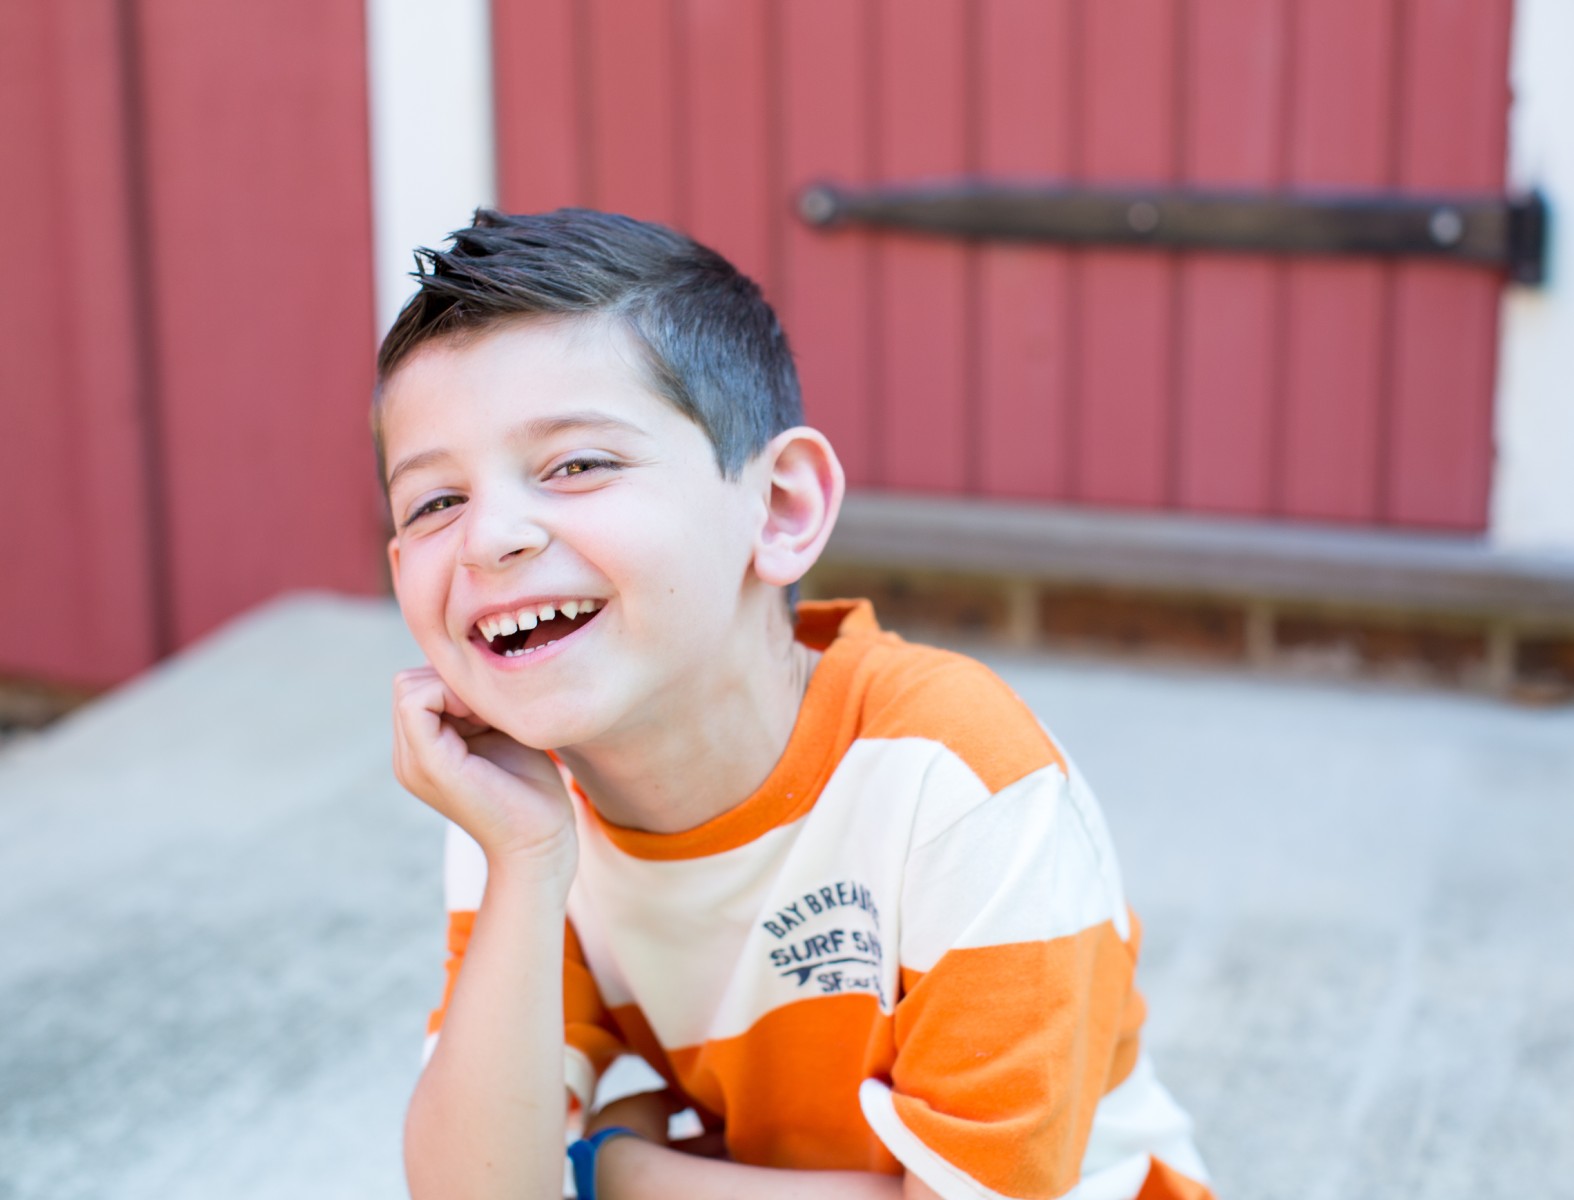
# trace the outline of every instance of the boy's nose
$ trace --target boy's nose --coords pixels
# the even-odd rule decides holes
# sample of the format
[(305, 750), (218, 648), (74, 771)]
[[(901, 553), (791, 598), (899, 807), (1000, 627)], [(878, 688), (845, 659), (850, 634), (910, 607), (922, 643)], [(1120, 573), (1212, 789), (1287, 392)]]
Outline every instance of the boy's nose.
[(475, 569), (485, 570), (504, 565), (518, 558), (532, 557), (543, 549), (550, 540), (546, 530), (536, 521), (517, 509), (505, 511), (494, 508), (472, 513), (461, 555), (462, 565)]

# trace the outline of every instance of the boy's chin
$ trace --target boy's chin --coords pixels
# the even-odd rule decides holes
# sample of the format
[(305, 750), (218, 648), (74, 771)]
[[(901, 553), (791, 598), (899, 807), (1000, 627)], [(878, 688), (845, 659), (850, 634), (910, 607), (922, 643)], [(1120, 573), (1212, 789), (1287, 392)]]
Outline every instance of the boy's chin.
[(514, 741), (527, 748), (544, 751), (558, 750), (564, 742), (562, 730), (549, 725), (524, 721), (508, 714), (497, 714), (498, 719), (487, 717), (487, 723), (496, 731), (504, 734)]
[(571, 748), (594, 737), (597, 731), (593, 722), (575, 718), (573, 714), (558, 713), (549, 718), (534, 720), (528, 716), (517, 713), (499, 713), (499, 720), (489, 721), (493, 728), (504, 733), (522, 746), (543, 751), (558, 751)]

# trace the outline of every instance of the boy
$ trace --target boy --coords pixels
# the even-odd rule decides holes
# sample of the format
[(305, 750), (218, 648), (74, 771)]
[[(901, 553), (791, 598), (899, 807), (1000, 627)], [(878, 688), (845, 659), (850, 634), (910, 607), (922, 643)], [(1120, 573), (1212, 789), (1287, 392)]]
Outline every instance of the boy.
[[(382, 345), (374, 424), (395, 530), (388, 552), (400, 608), (429, 664), (395, 680), (395, 771), (405, 787), (449, 819), (450, 982), (406, 1121), (406, 1165), (415, 1197), (560, 1195), (566, 1090), (593, 1135), (570, 1150), (581, 1197), (1053, 1197), (1206, 1196), (1186, 1118), (1154, 1078), (1137, 1042), (1144, 1008), (1132, 985), (1137, 938), (1099, 812), (1083, 781), (1021, 703), (982, 665), (880, 633), (866, 604), (799, 605), (794, 629), (792, 591), (830, 537), (844, 485), (832, 446), (803, 424), (787, 341), (757, 289), (721, 258), (668, 229), (606, 214), (566, 210), (527, 218), (481, 212), (447, 252), (425, 251), (419, 287)], [(702, 1158), (665, 1145), (668, 1115), (692, 1106), (722, 1155)], [(596, 1098), (596, 1079), (637, 1055), (660, 1075), (643, 1095)]]

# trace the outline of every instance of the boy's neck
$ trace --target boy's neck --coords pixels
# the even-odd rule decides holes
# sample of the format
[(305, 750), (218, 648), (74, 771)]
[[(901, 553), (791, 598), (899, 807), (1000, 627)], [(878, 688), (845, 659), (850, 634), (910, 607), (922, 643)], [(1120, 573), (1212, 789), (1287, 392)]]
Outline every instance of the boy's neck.
[(759, 655), (746, 654), (714, 673), (703, 690), (699, 688), (646, 724), (594, 744), (564, 748), (557, 751), (602, 817), (616, 825), (656, 833), (676, 833), (699, 826), (744, 802), (765, 782), (787, 745), (820, 653), (795, 640), (784, 625), (780, 633), (761, 644)]

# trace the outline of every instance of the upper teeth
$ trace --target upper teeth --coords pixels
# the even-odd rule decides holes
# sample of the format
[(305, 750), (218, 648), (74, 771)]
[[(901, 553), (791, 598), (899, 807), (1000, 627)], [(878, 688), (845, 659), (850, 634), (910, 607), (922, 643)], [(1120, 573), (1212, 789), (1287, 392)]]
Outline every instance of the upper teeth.
[(499, 636), (534, 629), (539, 621), (551, 620), (559, 612), (571, 619), (578, 615), (595, 611), (601, 606), (602, 601), (594, 599), (578, 599), (537, 605), (512, 612), (496, 614), (482, 619), (477, 623), (479, 630), (489, 643)]

